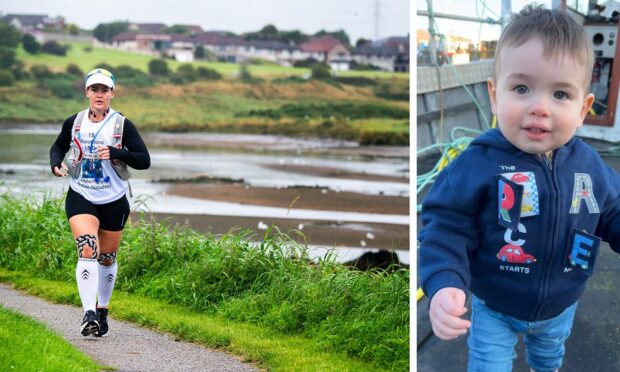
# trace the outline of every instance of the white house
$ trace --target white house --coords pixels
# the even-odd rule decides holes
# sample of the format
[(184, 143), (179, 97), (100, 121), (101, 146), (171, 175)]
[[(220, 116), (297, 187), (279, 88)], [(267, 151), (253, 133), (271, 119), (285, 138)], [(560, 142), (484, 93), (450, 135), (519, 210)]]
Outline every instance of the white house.
[(409, 72), (409, 36), (405, 37), (392, 37), (368, 43), (354, 49), (352, 59), (359, 63), (374, 65), (385, 71), (402, 72)]

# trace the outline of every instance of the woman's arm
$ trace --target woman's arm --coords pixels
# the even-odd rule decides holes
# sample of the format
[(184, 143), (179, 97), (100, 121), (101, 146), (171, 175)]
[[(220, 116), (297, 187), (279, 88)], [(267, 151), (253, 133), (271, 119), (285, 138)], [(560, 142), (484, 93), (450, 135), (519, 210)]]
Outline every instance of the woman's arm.
[(71, 142), (71, 135), (74, 121), (77, 115), (76, 113), (65, 120), (62, 127), (61, 131), (52, 145), (50, 149), (50, 163), (52, 174), (55, 167), (60, 168), (63, 160), (67, 152), (69, 151)]
[(127, 117), (125, 120), (122, 140), (123, 148), (119, 149), (109, 146), (110, 154), (110, 158), (120, 160), (132, 168), (140, 170), (147, 169), (150, 167), (150, 156), (146, 146), (135, 126)]

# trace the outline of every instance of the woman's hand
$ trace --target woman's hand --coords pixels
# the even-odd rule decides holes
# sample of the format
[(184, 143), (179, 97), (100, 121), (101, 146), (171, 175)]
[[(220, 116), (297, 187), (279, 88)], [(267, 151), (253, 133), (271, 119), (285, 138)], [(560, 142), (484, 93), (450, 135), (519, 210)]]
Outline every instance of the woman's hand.
[(98, 150), (98, 159), (105, 160), (109, 160), (110, 158), (110, 152), (108, 146), (99, 146), (97, 150)]
[(58, 177), (63, 177), (67, 176), (68, 173), (67, 172), (68, 169), (65, 163), (63, 161), (60, 168), (58, 167), (57, 166), (53, 168), (53, 174)]

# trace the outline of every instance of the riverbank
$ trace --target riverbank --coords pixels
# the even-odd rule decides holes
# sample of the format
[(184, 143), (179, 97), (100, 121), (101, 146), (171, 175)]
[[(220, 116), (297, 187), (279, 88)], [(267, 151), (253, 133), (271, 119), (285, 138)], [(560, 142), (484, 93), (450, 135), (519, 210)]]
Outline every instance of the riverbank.
[[(233, 229), (248, 229), (255, 232), (258, 241), (268, 226), (277, 226), (282, 232), (291, 232), (292, 238), (313, 247), (334, 248), (359, 255), (369, 250), (397, 250), (402, 262), (408, 263), (409, 229), (409, 151), (408, 147), (364, 146), (346, 141), (263, 135), (238, 135), (215, 133), (145, 133), (144, 138), (152, 155), (152, 168), (146, 171), (135, 171), (131, 181), (134, 197), (129, 200), (136, 209), (143, 200), (157, 222), (169, 218), (169, 223), (189, 226), (203, 233), (223, 234)], [(4, 188), (15, 191), (52, 190), (53, 195), (61, 196), (68, 188), (68, 179), (58, 179), (50, 175), (47, 157), (50, 145), (58, 131), (58, 125), (14, 125), (1, 129), (0, 146), (7, 149), (5, 163), (0, 169), (3, 174)]]
[[(355, 223), (331, 221), (315, 221), (309, 220), (245, 217), (238, 217), (186, 214), (154, 213), (146, 213), (151, 220), (171, 225), (187, 226), (203, 233), (222, 234), (241, 229), (253, 230), (260, 238), (267, 226), (277, 226), (282, 231), (298, 242), (312, 245), (345, 250), (350, 247), (374, 249), (403, 251), (406, 256), (399, 260), (408, 265), (409, 230), (409, 225), (399, 225), (368, 223)], [(132, 213), (134, 220), (140, 217), (136, 214)]]
[[(295, 365), (293, 360), (274, 362), (274, 345), (241, 344), (235, 337), (215, 333), (219, 331), (201, 321), (205, 335), (197, 334), (196, 323), (188, 313), (211, 317), (222, 322), (238, 322), (266, 328), (275, 333), (310, 339), (308, 344), (320, 352), (328, 351), (364, 363), (371, 369), (407, 370), (409, 366), (409, 268), (403, 268), (386, 272), (352, 270), (328, 258), (317, 264), (308, 261), (307, 248), (293, 243), (285, 236), (269, 236), (258, 244), (243, 233), (209, 236), (179, 229), (170, 230), (157, 224), (133, 223), (125, 228), (118, 258), (121, 269), (115, 296), (117, 305), (124, 292), (134, 295), (133, 308), (126, 313), (139, 323), (154, 326), (161, 325), (183, 338), (234, 348), (239, 347), (274, 369)], [(72, 236), (66, 224), (62, 199), (48, 198), (36, 204), (4, 195), (0, 200), (0, 220), (13, 222), (0, 225), (0, 246), (5, 247), (6, 254), (0, 255), (0, 267), (23, 272), (26, 279), (36, 278), (48, 287), (41, 293), (57, 292), (60, 286), (55, 281), (64, 282), (70, 290), (59, 296), (73, 303), (79, 301), (75, 289), (75, 249)], [(256, 332), (251, 332), (238, 334), (240, 340), (265, 340)], [(164, 303), (177, 307), (184, 319), (170, 319), (171, 313)], [(312, 359), (321, 357), (313, 351), (303, 351), (299, 356)], [(318, 370), (343, 370), (337, 366), (325, 366)], [(122, 309), (118, 305), (115, 315)], [(288, 345), (288, 339), (281, 344)]]
[[(209, 174), (198, 173), (188, 178), (166, 178), (165, 182), (170, 183), (163, 199), (175, 196), (197, 200), (229, 203), (226, 214), (255, 206), (283, 209), (279, 216), (232, 216), (219, 214), (212, 210), (197, 211), (193, 213), (153, 213), (152, 218), (156, 221), (168, 220), (170, 224), (186, 225), (205, 233), (223, 234), (233, 229), (248, 229), (254, 231), (260, 236), (266, 227), (274, 225), (284, 232), (292, 232), (291, 236), (296, 240), (310, 245), (340, 248), (351, 247), (401, 251), (400, 257), (409, 263), (408, 253), (410, 241), (408, 224), (390, 223), (380, 215), (393, 216), (410, 216), (409, 196), (383, 195), (380, 185), (371, 193), (340, 191), (318, 186), (274, 187), (251, 186), (252, 180), (219, 178)], [(360, 146), (356, 143), (336, 140), (303, 139), (290, 137), (262, 135), (249, 135), (158, 133), (147, 134), (145, 139), (148, 143), (166, 147), (192, 149), (218, 149), (222, 151), (279, 154), (293, 153), (308, 156), (349, 157), (364, 159), (409, 159), (409, 147), (387, 146)], [(409, 167), (404, 164), (398, 175), (382, 173), (376, 169), (346, 169), (323, 165), (276, 162), (268, 164), (260, 164), (263, 168), (284, 174), (310, 176), (318, 180), (341, 180), (345, 186), (355, 182), (362, 182), (375, 185), (388, 184), (409, 185)], [(360, 213), (376, 216), (373, 221), (358, 222), (330, 217), (334, 212)], [(324, 219), (300, 218), (291, 217), (298, 210), (323, 211)]]
[(370, 195), (351, 192), (336, 192), (322, 188), (296, 187), (282, 188), (252, 187), (240, 184), (227, 185), (217, 184), (213, 185), (193, 184), (177, 184), (170, 187), (167, 192), (172, 195), (176, 195), (199, 199), (219, 201), (251, 205), (269, 206), (289, 209), (304, 209), (328, 211), (342, 211), (363, 213), (409, 215), (409, 197)]
[[(385, 223), (353, 222), (338, 220), (321, 220), (290, 218), (231, 216), (175, 213), (152, 213), (152, 219), (156, 221), (167, 219), (170, 224), (186, 225), (204, 233), (222, 234), (234, 229), (248, 229), (260, 233), (268, 226), (276, 226), (283, 232), (288, 232), (297, 242), (330, 247), (365, 247), (386, 250), (409, 250), (409, 225)], [(333, 192), (315, 188), (292, 188), (280, 189), (217, 184), (213, 185), (178, 184), (170, 187), (166, 193), (195, 199), (283, 208), (289, 210), (300, 209), (324, 211), (326, 216), (330, 215), (329, 211), (342, 211), (375, 214), (398, 215), (409, 215), (409, 197), (369, 195), (349, 192)]]

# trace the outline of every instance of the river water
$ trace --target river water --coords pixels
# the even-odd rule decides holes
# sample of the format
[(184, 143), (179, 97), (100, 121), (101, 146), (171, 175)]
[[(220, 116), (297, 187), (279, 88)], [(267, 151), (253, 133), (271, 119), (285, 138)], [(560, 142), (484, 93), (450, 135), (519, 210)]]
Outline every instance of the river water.
[[(408, 150), (400, 148), (400, 155), (394, 156), (394, 150), (388, 148), (375, 150), (375, 155), (385, 152), (388, 156), (369, 156), (354, 143), (331, 140), (310, 140), (273, 136), (221, 134), (161, 134), (144, 134), (151, 157), (152, 167), (145, 171), (134, 171), (131, 182), (134, 198), (130, 200), (134, 208), (145, 208), (156, 213), (206, 214), (224, 216), (249, 216), (320, 220), (339, 220), (358, 223), (385, 223), (399, 225), (409, 225), (409, 216), (338, 211), (331, 212), (299, 209), (286, 211), (282, 208), (238, 204), (194, 199), (166, 194), (169, 183), (152, 181), (176, 178), (182, 179), (203, 175), (216, 178), (241, 180), (254, 187), (280, 188), (294, 186), (317, 187), (336, 192), (347, 191), (365, 194), (409, 197), (409, 183), (325, 177), (284, 171), (274, 167), (284, 165), (322, 167), (372, 175), (398, 177), (409, 177), (409, 165)], [(5, 125), (0, 128), (0, 192), (11, 192), (19, 195), (39, 197), (45, 194), (61, 196), (68, 189), (68, 178), (58, 179), (51, 174), (49, 164), (49, 149), (60, 129), (59, 125)], [(369, 249), (362, 247), (344, 247), (341, 251), (343, 257), (352, 257)], [(402, 262), (409, 262), (408, 251), (397, 251)], [(147, 205), (137, 205), (136, 200), (146, 200)], [(181, 143), (186, 146), (173, 145)]]

